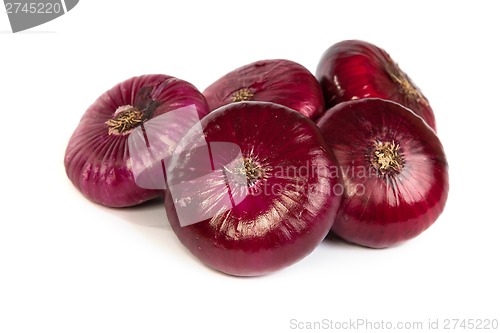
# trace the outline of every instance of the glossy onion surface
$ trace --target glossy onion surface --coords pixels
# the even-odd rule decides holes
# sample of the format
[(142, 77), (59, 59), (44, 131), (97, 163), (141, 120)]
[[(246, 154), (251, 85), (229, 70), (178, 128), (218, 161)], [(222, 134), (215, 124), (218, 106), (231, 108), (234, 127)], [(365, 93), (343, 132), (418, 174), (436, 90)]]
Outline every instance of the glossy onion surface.
[(300, 64), (287, 60), (278, 59), (274, 60), (264, 60), (255, 62), (236, 69), (222, 77), (205, 89), (204, 94), (211, 110), (217, 109), (221, 106), (234, 102), (243, 101), (264, 101), (271, 102), (286, 106), (312, 119), (316, 118), (324, 112), (324, 100), (321, 89), (317, 80), (312, 73)]
[[(191, 126), (182, 119), (182, 115), (176, 114), (178, 124), (172, 124), (171, 118), (154, 123), (161, 116), (174, 111), (178, 111), (191, 108), (196, 116), (196, 121), (208, 113), (208, 108), (202, 94), (191, 84), (173, 77), (159, 74), (138, 76), (118, 84), (98, 98), (86, 111), (68, 143), (64, 161), (68, 177), (79, 190), (90, 200), (107, 206), (120, 207), (136, 205), (160, 195), (162, 186), (138, 186), (131, 167), (139, 165), (144, 176), (151, 167), (151, 160), (145, 161), (144, 157), (148, 150), (145, 143), (143, 148), (133, 144), (137, 140), (131, 140), (131, 133), (140, 134), (148, 128), (149, 133), (155, 131), (155, 143), (163, 152), (157, 162), (174, 150), (180, 136)], [(130, 152), (131, 146), (136, 152), (135, 156), (131, 156)]]
[(346, 40), (333, 45), (323, 54), (317, 68), (316, 75), (322, 87), (326, 102), (326, 107), (329, 108), (341, 102), (355, 99), (368, 98), (380, 98), (395, 101), (409, 108), (424, 119), (430, 127), (436, 130), (436, 125), (434, 113), (427, 99), (421, 91), (391, 58), (386, 51), (368, 42), (357, 40)]
[(447, 162), (443, 148), (436, 134), (423, 120), (408, 109), (394, 102), (378, 99), (364, 99), (342, 103), (327, 111), (317, 124), (337, 158), (344, 182), (345, 188), (340, 208), (332, 228), (333, 232), (347, 241), (368, 247), (381, 248), (390, 246), (418, 235), (434, 223), (445, 207), (449, 187)]
[(198, 127), (191, 130), (179, 145), (169, 168), (169, 186), (165, 198), (166, 211), (173, 230), (183, 244), (198, 258), (208, 266), (231, 275), (246, 276), (262, 275), (291, 265), (309, 254), (325, 237), (332, 225), (340, 200), (334, 193), (335, 187), (340, 183), (334, 172), (336, 163), (332, 154), (314, 123), (302, 115), (286, 107), (266, 102), (243, 102), (230, 104), (212, 112), (203, 119)]

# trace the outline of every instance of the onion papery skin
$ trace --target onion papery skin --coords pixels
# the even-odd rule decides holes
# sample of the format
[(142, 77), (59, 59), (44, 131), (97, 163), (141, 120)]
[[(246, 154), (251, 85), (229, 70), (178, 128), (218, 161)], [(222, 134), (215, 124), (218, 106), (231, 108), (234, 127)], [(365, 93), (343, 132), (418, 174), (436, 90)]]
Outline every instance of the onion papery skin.
[[(433, 130), (419, 117), (410, 110), (394, 102), (378, 99), (363, 99), (339, 104), (328, 110), (318, 123), (321, 132), (337, 158), (344, 182), (344, 190), (341, 205), (332, 228), (333, 233), (349, 242), (372, 248), (385, 248), (417, 236), (433, 224), (444, 210), (449, 190), (448, 165), (443, 146)], [(394, 169), (388, 167), (384, 173), (380, 171), (375, 147), (380, 147), (382, 142), (388, 143), (390, 147), (396, 148), (399, 164), (394, 163)]]
[(321, 58), (317, 68), (316, 76), (320, 83), (325, 97), (326, 109), (330, 108), (339, 103), (350, 100), (366, 98), (380, 98), (395, 101), (410, 109), (425, 120), (428, 125), (436, 131), (436, 123), (434, 113), (427, 99), (420, 90), (412, 81), (407, 74), (403, 72), (386, 51), (373, 44), (358, 40), (346, 40), (335, 44), (325, 51)]
[[(324, 112), (324, 98), (319, 83), (313, 74), (303, 66), (293, 61), (282, 59), (271, 59), (258, 61), (238, 68), (228, 73), (207, 87), (203, 92), (212, 111), (224, 105), (235, 102), (235, 97), (246, 100), (271, 102), (285, 106), (297, 111), (309, 118), (315, 119)], [(247, 91), (246, 95), (237, 94), (242, 91)]]
[[(144, 117), (141, 127), (147, 124), (157, 117), (187, 106), (195, 107), (200, 119), (208, 113), (208, 107), (205, 98), (192, 84), (174, 77), (161, 74), (151, 74), (131, 78), (118, 84), (100, 96), (85, 112), (70, 139), (66, 149), (64, 161), (67, 175), (77, 189), (87, 198), (102, 205), (113, 207), (123, 207), (134, 206), (159, 196), (163, 193), (161, 186), (156, 189), (144, 188), (137, 185), (132, 171), (132, 164), (140, 161), (134, 161), (129, 150), (129, 133), (112, 134), (107, 123), (112, 119), (119, 108), (129, 106), (136, 108)], [(164, 142), (171, 142), (168, 130), (164, 130), (163, 137)], [(176, 146), (163, 148), (173, 150)], [(133, 130), (141, 130), (138, 126)]]
[[(168, 218), (173, 230), (183, 244), (202, 262), (216, 270), (235, 276), (256, 276), (276, 271), (299, 261), (313, 251), (329, 232), (340, 202), (340, 197), (331, 193), (342, 180), (330, 171), (338, 168), (335, 159), (316, 126), (311, 120), (293, 110), (280, 105), (266, 102), (242, 102), (226, 105), (212, 112), (203, 119), (198, 130), (192, 129), (179, 145), (183, 149), (172, 158), (168, 173), (169, 185), (165, 197), (165, 205)], [(259, 171), (250, 174), (262, 175), (252, 182), (246, 175), (241, 186), (228, 186), (227, 175), (234, 174), (237, 169), (231, 166), (238, 155), (258, 166)], [(192, 216), (199, 217), (188, 225), (183, 225), (179, 204), (185, 205), (187, 201), (191, 204), (183, 208)], [(210, 147), (211, 157), (207, 160), (203, 152), (203, 147)], [(173, 194), (176, 187), (181, 189)], [(229, 197), (227, 190), (232, 187)], [(217, 144), (227, 147), (217, 148)]]

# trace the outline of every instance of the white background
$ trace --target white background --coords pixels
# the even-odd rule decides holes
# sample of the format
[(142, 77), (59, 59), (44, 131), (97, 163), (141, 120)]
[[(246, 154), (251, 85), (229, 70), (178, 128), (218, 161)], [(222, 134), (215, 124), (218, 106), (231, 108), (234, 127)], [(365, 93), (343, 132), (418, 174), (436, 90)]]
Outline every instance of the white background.
[[(0, 12), (0, 121), (2, 125), (0, 155), (0, 332), (294, 332), (290, 320), (306, 321), (367, 319), (375, 322), (422, 321), (427, 328), (428, 320), (500, 318), (499, 263), (498, 169), (499, 69), (498, 14), (494, 2), (320, 1), (253, 1), (220, 3), (213, 1), (112, 1), (82, 0), (71, 12), (55, 20), (22, 33), (11, 34), (6, 13)], [(435, 111), (439, 134), (448, 156), (451, 188), (446, 209), (436, 223), (419, 237), (400, 246), (384, 250), (371, 250), (335, 242), (324, 242), (307, 259), (279, 272), (259, 278), (232, 278), (206, 268), (183, 248), (169, 227), (161, 202), (124, 210), (103, 208), (84, 199), (67, 179), (63, 164), (64, 149), (83, 112), (99, 95), (117, 83), (132, 76), (149, 73), (165, 73), (191, 82), (201, 90), (220, 76), (237, 67), (260, 59), (285, 58), (301, 63), (314, 73), (322, 52), (335, 42), (353, 38), (367, 40), (385, 48), (425, 93)]]

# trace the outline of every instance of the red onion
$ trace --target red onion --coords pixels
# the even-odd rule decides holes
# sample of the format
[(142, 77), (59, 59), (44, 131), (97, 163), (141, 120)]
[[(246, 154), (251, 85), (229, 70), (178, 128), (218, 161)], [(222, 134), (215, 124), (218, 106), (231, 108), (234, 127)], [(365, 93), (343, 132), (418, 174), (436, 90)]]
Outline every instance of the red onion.
[(329, 108), (341, 102), (355, 99), (375, 97), (395, 101), (409, 108), (424, 119), (435, 131), (436, 127), (434, 114), (427, 99), (411, 80), (399, 67), (384, 50), (368, 42), (356, 40), (346, 40), (332, 45), (323, 55), (318, 65), (316, 75), (322, 87), (326, 102), (326, 107)]
[(266, 101), (284, 105), (312, 119), (316, 118), (324, 112), (324, 100), (321, 89), (317, 80), (306, 68), (299, 64), (291, 61), (278, 59), (258, 61), (236, 69), (222, 77), (212, 84), (203, 92), (211, 110), (233, 102), (246, 101)]
[(167, 216), (173, 230), (183, 244), (206, 265), (231, 275), (246, 276), (262, 275), (288, 266), (307, 256), (324, 238), (330, 229), (341, 198), (335, 194), (336, 187), (341, 185), (338, 178), (330, 171), (336, 169), (336, 162), (315, 124), (299, 113), (280, 105), (264, 102), (240, 102), (227, 105), (209, 114), (183, 138), (172, 158), (168, 173), (169, 186), (165, 198)]
[[(157, 164), (169, 157), (179, 139), (191, 125), (208, 113), (208, 108), (202, 94), (191, 84), (173, 77), (164, 75), (144, 75), (129, 79), (117, 85), (99, 97), (86, 111), (68, 143), (64, 161), (68, 177), (79, 190), (89, 199), (103, 205), (115, 207), (122, 207), (136, 205), (161, 195), (161, 191), (165, 186), (165, 178), (150, 180), (161, 166)], [(148, 141), (147, 133), (152, 138)]]
[(325, 139), (332, 149), (338, 161), (345, 187), (341, 205), (332, 228), (334, 233), (347, 241), (368, 247), (379, 248), (387, 247), (415, 237), (432, 225), (444, 209), (449, 189), (447, 160), (442, 146), (434, 131), (419, 117), (410, 110), (394, 102), (377, 99), (363, 99), (339, 104), (326, 112), (324, 116), (319, 120), (318, 125)]

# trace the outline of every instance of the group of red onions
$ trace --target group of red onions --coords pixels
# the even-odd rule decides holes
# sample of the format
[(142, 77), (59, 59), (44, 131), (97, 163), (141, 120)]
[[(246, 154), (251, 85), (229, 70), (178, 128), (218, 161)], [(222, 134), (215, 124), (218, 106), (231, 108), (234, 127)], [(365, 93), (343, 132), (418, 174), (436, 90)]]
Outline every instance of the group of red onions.
[(446, 156), (437, 134), (434, 115), (427, 99), (383, 49), (364, 41), (348, 40), (333, 45), (321, 57), (315, 76), (300, 64), (287, 60), (264, 60), (241, 67), (220, 78), (201, 93), (192, 84), (167, 75), (144, 75), (126, 80), (103, 94), (86, 111), (69, 142), (64, 159), (67, 175), (75, 186), (90, 200), (109, 207), (134, 206), (162, 195), (170, 225), (180, 241), (198, 258), (208, 266), (231, 275), (250, 276), (266, 274), (293, 264), (311, 253), (329, 232), (351, 243), (373, 248), (384, 248), (415, 237), (434, 223), (444, 209), (449, 188)]

